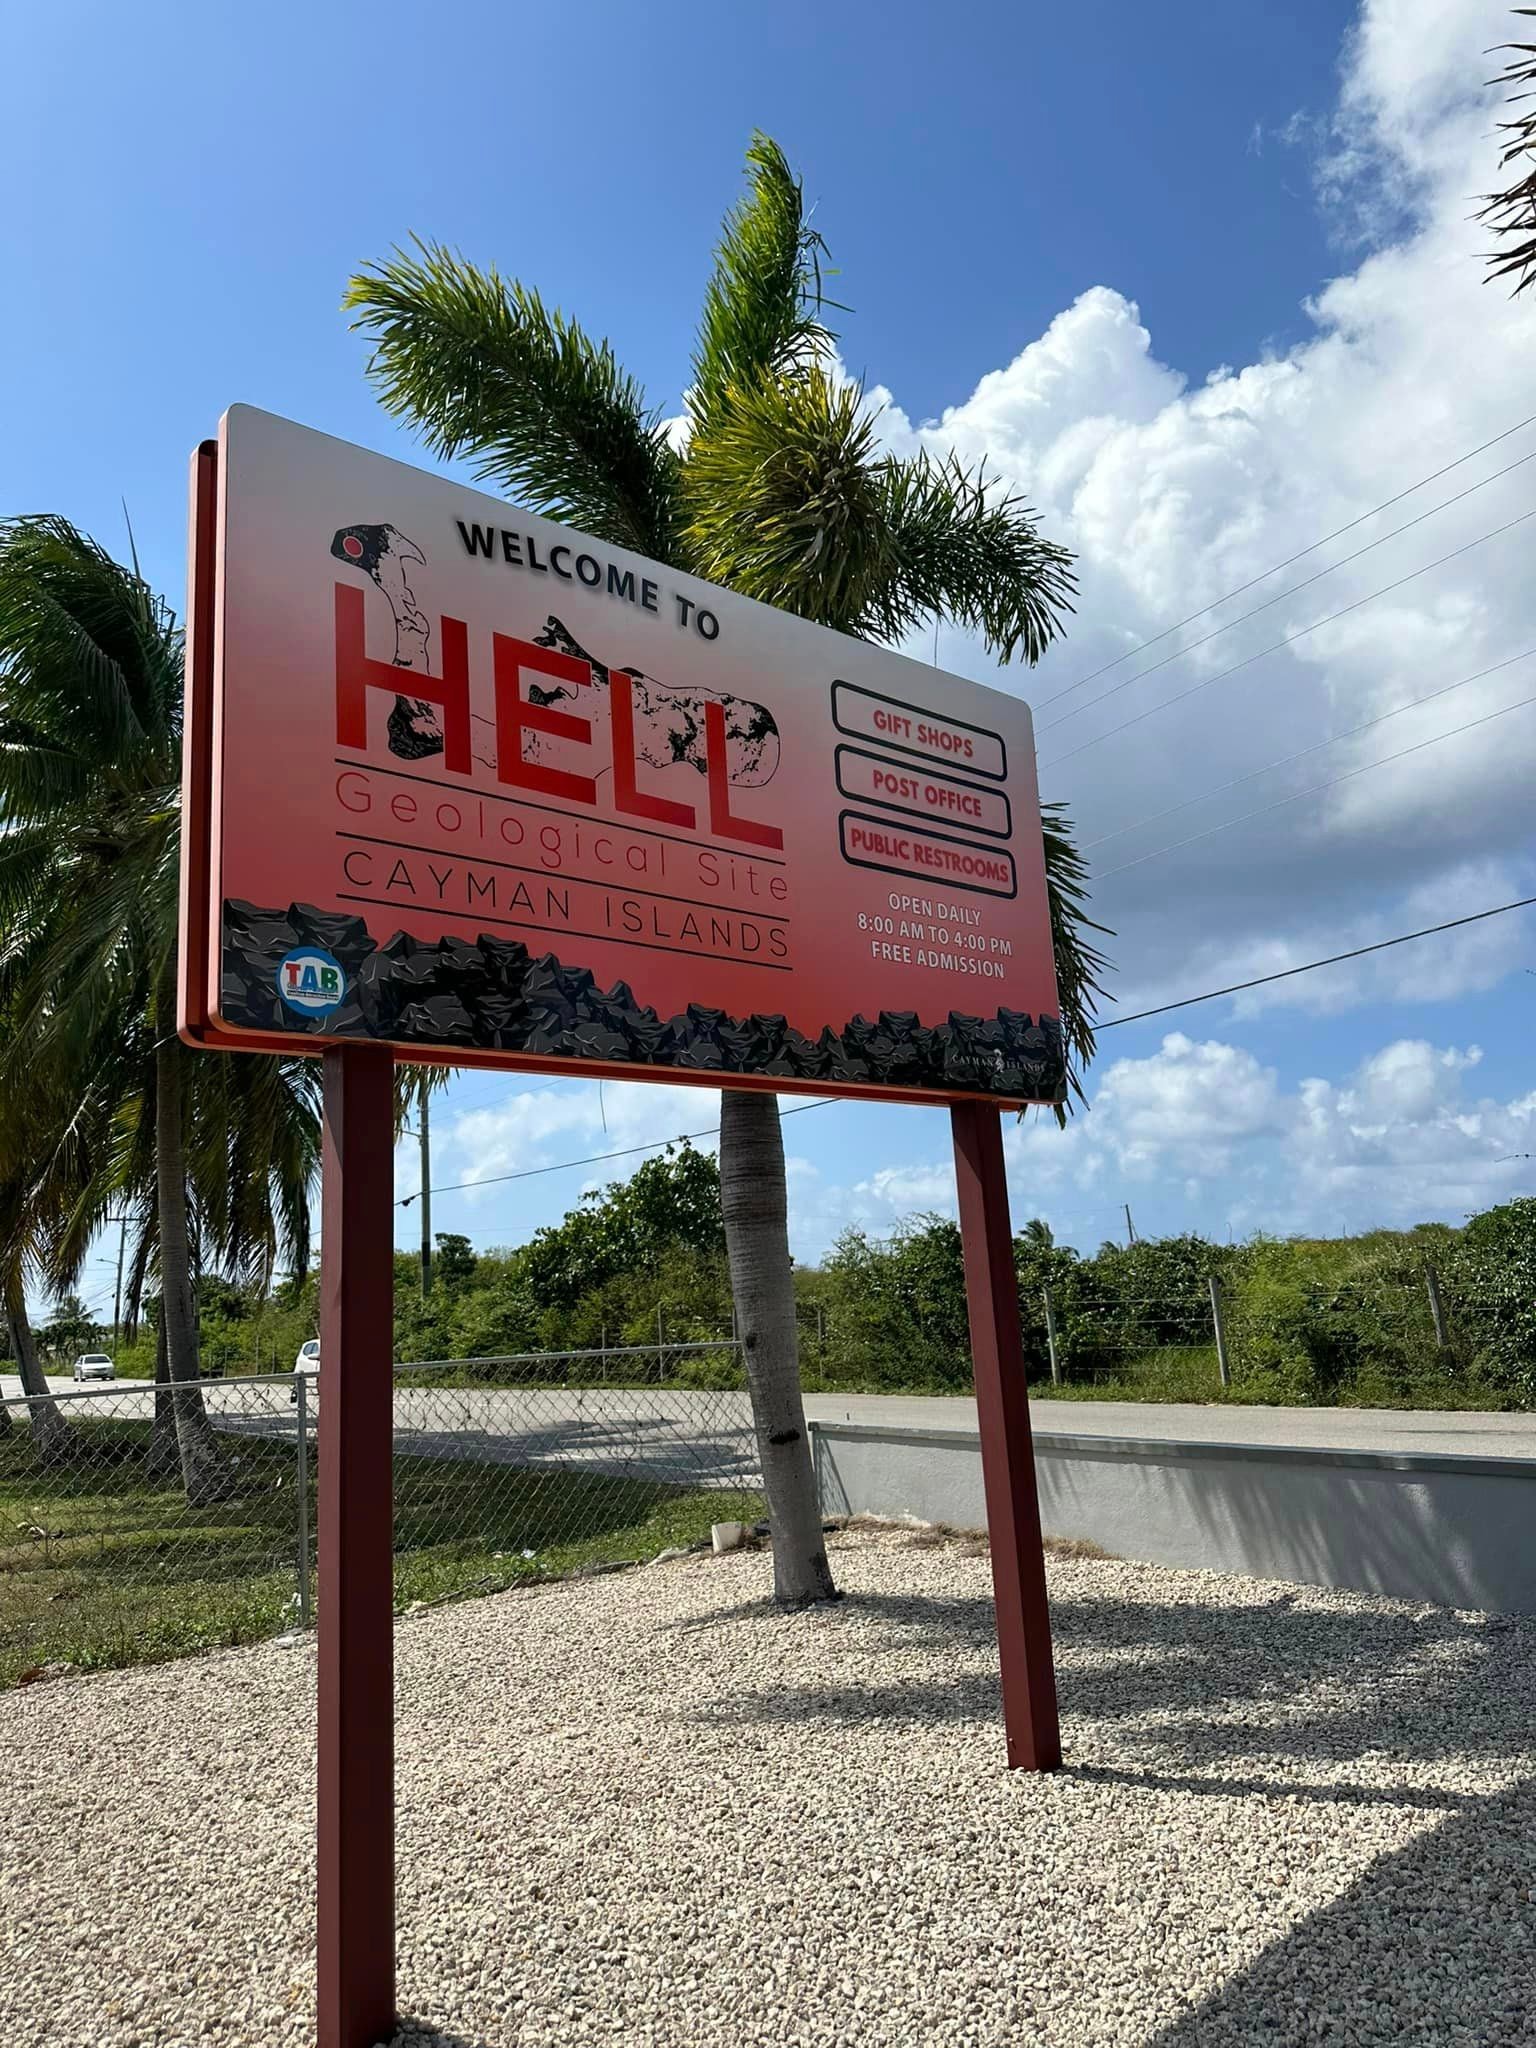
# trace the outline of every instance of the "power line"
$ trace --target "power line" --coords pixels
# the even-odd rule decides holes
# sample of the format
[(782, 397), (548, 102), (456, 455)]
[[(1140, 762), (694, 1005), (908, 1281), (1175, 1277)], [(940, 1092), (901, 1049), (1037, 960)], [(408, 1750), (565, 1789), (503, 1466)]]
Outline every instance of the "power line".
[(1535, 647), (1417, 698), (1409, 700), (1357, 725), (1283, 757), (1273, 760), (1215, 787), (1086, 842), (1080, 850), (1085, 853), (1117, 837), (1167, 818), (1194, 805), (1214, 798), (1274, 770), (1294, 763), (1342, 741), (1356, 736), (1413, 708), (1417, 708), (1487, 677), (1536, 654)]
[[(517, 1090), (511, 1098), (503, 1096), (499, 1103), (497, 1090), (467, 1102), (456, 1099), (452, 1106), (454, 1116), (477, 1113), (496, 1102), (498, 1107), (507, 1100), (539, 1095), (555, 1087), (574, 1081), (582, 1081), (586, 1077), (574, 1076), (558, 1076), (536, 1087)], [(465, 1069), (465, 1073), (473, 1073), (475, 1069)]]
[(1100, 1032), (1309, 972), (1330, 965), (1350, 960), (1536, 904), (1535, 895), (1317, 960), (1113, 1019), (1097, 1027)]
[[(1100, 1032), (1345, 961), (1536, 904), (1536, 895), (1277, 972), (1107, 1021), (1097, 1027)], [(719, 1134), (719, 1125), (692, 1132), (679, 1133), (645, 1144), (497, 1176), (433, 1187), (432, 1194), (491, 1186), (628, 1157), (695, 1138)], [(823, 1098), (780, 1112), (785, 1117), (831, 1107), (850, 1098)], [(408, 1207), (418, 1199), (419, 1193), (398, 1199), (393, 1206)]]
[(1040, 728), (1044, 732), (1106, 702), (1119, 693), (1237, 627), (1387, 543), (1536, 458), (1535, 451), (1459, 492), (1320, 570), (1184, 646), (1178, 648), (1090, 701), (1065, 713)]
[(1441, 742), (1491, 722), (1513, 711), (1536, 703), (1535, 694), (1374, 761), (1346, 771), (1198, 832), (1185, 838), (1151, 850), (1099, 873), (1095, 880), (1103, 881), (1154, 858), (1176, 851), (1312, 795), (1320, 793), (1373, 770), (1393, 763)]
[[(677, 1133), (657, 1141), (569, 1161), (459, 1183), (438, 1185), (398, 1199), (393, 1206), (408, 1207), (424, 1192), (433, 1194), (485, 1187), (632, 1156), (675, 1143), (718, 1134), (721, 1126), (713, 1126), (698, 1131)], [(788, 1116), (831, 1106), (841, 1098), (824, 1098), (780, 1113)]]
[(1273, 642), (1217, 673), (1154, 705), (1059, 756), (1040, 764), (1042, 768), (1062, 763), (1141, 722), (1231, 677), (1255, 662), (1298, 641), (1470, 551), (1536, 517), (1536, 506), (1523, 514), (1321, 618)]
[(1536, 422), (1535, 413), (1353, 519), (1341, 527), (1159, 632), (1125, 651), (1042, 702), (1043, 709), (1094, 680), (1238, 596), (1328, 544), (1470, 460)]

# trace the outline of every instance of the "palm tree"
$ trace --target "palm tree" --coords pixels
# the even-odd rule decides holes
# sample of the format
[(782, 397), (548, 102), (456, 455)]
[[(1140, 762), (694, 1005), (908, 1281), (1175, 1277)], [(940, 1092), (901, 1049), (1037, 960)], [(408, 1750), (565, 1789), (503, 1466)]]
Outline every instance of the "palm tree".
[[(265, 1292), (280, 1262), (301, 1276), (309, 1262), (313, 1192), (319, 1169), (319, 1069), (314, 1060), (258, 1057), (184, 1059), (184, 1123), (194, 1305), (201, 1276), (212, 1270)], [(76, 1283), (99, 1223), (110, 1210), (131, 1228), (124, 1300), (130, 1322), (136, 1320), (146, 1285), (160, 1267), (156, 1096), (153, 1060), (147, 1059), (137, 1074), (121, 1066), (104, 1092), (111, 1107), (99, 1115), (96, 1143), (76, 1142), (67, 1159), (75, 1174), (72, 1203), (49, 1234), (44, 1268), (56, 1288)], [(157, 1320), (157, 1395), (149, 1464), (155, 1473), (173, 1469), (179, 1458), (178, 1410), (201, 1400), (171, 1388), (166, 1318)], [(84, 1094), (77, 1120), (84, 1125), (91, 1098)]]
[[(34, 1446), (42, 1459), (51, 1462), (68, 1456), (74, 1448), (73, 1431), (49, 1393), (26, 1306), (28, 1280), (48, 1282), (47, 1246), (51, 1232), (73, 1201), (72, 1174), (67, 1161), (75, 1148), (75, 1135), (89, 1115), (83, 1102), (74, 1116), (64, 1106), (64, 1092), (49, 1086), (56, 1077), (44, 1072), (31, 1077), (28, 1087), (0, 1087), (0, 1303), (27, 1406)], [(0, 1031), (0, 1045), (12, 1043), (11, 1021), (7, 1016)]]
[[(73, 1447), (71, 1429), (49, 1392), (26, 1306), (26, 1271), (23, 1261), (6, 1254), (4, 1278), (0, 1288), (6, 1332), (27, 1407), (33, 1442), (40, 1458), (48, 1463), (67, 1457)], [(14, 1420), (6, 1407), (1, 1428), (8, 1430)]]
[(22, 1069), (50, 1065), (63, 1074), (89, 1072), (104, 1041), (113, 1040), (141, 1099), (153, 1103), (162, 1306), (184, 1483), (191, 1498), (220, 1492), (220, 1459), (198, 1390), (197, 1328), (193, 1314), (182, 1107), (185, 1057), (176, 1036), (174, 947), (182, 644), (176, 621), (145, 583), (61, 518), (12, 520), (0, 535), (0, 799), (7, 825), (0, 868), (0, 905), (8, 925), (28, 939), (7, 964), (13, 1038), (0, 1063), (0, 1084), (15, 1085)]
[(115, 1201), (136, 1218), (132, 1294), (156, 1267), (177, 1450), (189, 1498), (217, 1497), (229, 1476), (202, 1403), (193, 1287), (197, 1254), (269, 1272), (278, 1248), (309, 1250), (308, 1198), (318, 1151), (316, 1081), (304, 1062), (198, 1060), (177, 1039), (175, 1009), (182, 637), (174, 616), (143, 580), (62, 519), (37, 516), (0, 526), (0, 858), (0, 997), (9, 1029), (0, 1045), (0, 1098), (40, 1089), (46, 1112), (0, 1151), (10, 1201), (0, 1201), (0, 1248), (7, 1273), (29, 1259), (60, 1286), (77, 1276), (93, 1231)]
[(1045, 1219), (1040, 1217), (1034, 1217), (1027, 1220), (1019, 1234), (1022, 1241), (1032, 1248), (1046, 1250), (1053, 1248), (1055, 1244), (1053, 1229)]
[[(1068, 553), (1039, 534), (1025, 505), (955, 459), (887, 455), (860, 385), (840, 374), (820, 286), (823, 241), (805, 220), (802, 191), (777, 144), (759, 135), (747, 152), (748, 191), (727, 217), (703, 304), (682, 423), (670, 428), (611, 351), (529, 288), (427, 242), (359, 272), (345, 300), (374, 345), (370, 371), (386, 409), (416, 426), (437, 454), (475, 459), (479, 472), (533, 508), (606, 540), (860, 638), (889, 643), (940, 617), (976, 632), (997, 658), (1035, 660), (1059, 628), (1074, 589)], [(778, 1112), (772, 1094), (727, 1091), (722, 1105), (721, 1170), (727, 1244), (771, 1520), (776, 1594), (787, 1601), (830, 1596), (800, 1395)], [(1046, 837), (1064, 1033), (1077, 1068), (1091, 1056), (1099, 956), (1087, 941), (1082, 868), (1058, 813)]]

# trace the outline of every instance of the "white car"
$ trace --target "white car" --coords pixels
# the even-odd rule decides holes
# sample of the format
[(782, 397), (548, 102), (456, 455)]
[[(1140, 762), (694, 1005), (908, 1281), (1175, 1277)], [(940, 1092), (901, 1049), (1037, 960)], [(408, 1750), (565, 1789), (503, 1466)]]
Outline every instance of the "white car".
[(101, 1353), (86, 1353), (76, 1358), (73, 1368), (73, 1377), (76, 1382), (91, 1380), (103, 1380), (110, 1381), (115, 1378), (115, 1365), (111, 1357)]
[(309, 1340), (302, 1345), (295, 1359), (293, 1369), (294, 1381), (291, 1391), (291, 1400), (296, 1403), (298, 1398), (298, 1376), (317, 1373), (320, 1361), (320, 1346), (318, 1340)]

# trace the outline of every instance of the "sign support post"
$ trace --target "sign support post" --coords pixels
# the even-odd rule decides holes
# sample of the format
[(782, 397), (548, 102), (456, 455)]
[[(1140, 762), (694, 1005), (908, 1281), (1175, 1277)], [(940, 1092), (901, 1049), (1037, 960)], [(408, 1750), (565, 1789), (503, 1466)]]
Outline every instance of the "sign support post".
[(387, 1046), (330, 1047), (323, 1055), (323, 1173), (320, 1343), (317, 1868), (317, 1987), (319, 2048), (372, 2048), (396, 2029), (394, 1856), (392, 1490), (393, 1404), (393, 1055)]
[(1008, 1767), (1046, 1771), (1060, 1767), (1061, 1746), (1038, 1502), (999, 1111), (995, 1104), (979, 1101), (954, 1104), (951, 1114), (999, 1648)]

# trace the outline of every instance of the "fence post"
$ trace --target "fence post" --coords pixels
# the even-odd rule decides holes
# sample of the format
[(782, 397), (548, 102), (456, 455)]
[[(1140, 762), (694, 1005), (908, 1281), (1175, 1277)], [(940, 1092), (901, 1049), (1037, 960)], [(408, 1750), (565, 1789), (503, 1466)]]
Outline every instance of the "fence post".
[(299, 1613), (301, 1626), (307, 1630), (312, 1624), (311, 1547), (309, 1513), (308, 1374), (300, 1371), (293, 1376), (296, 1402), (296, 1459), (295, 1488), (297, 1523), (297, 1562), (299, 1578)]
[(1051, 1289), (1046, 1287), (1043, 1293), (1051, 1378), (1053, 1385), (1059, 1386), (1062, 1381), (1058, 1335)]
[(1449, 1347), (1449, 1334), (1436, 1269), (1430, 1265), (1426, 1270), (1426, 1282), (1437, 1347), (1443, 1351)]
[(1224, 1389), (1230, 1385), (1229, 1361), (1223, 1317), (1220, 1282), (1214, 1274), (1208, 1281), (1212, 1322), (1216, 1349), (1220, 1384)]

